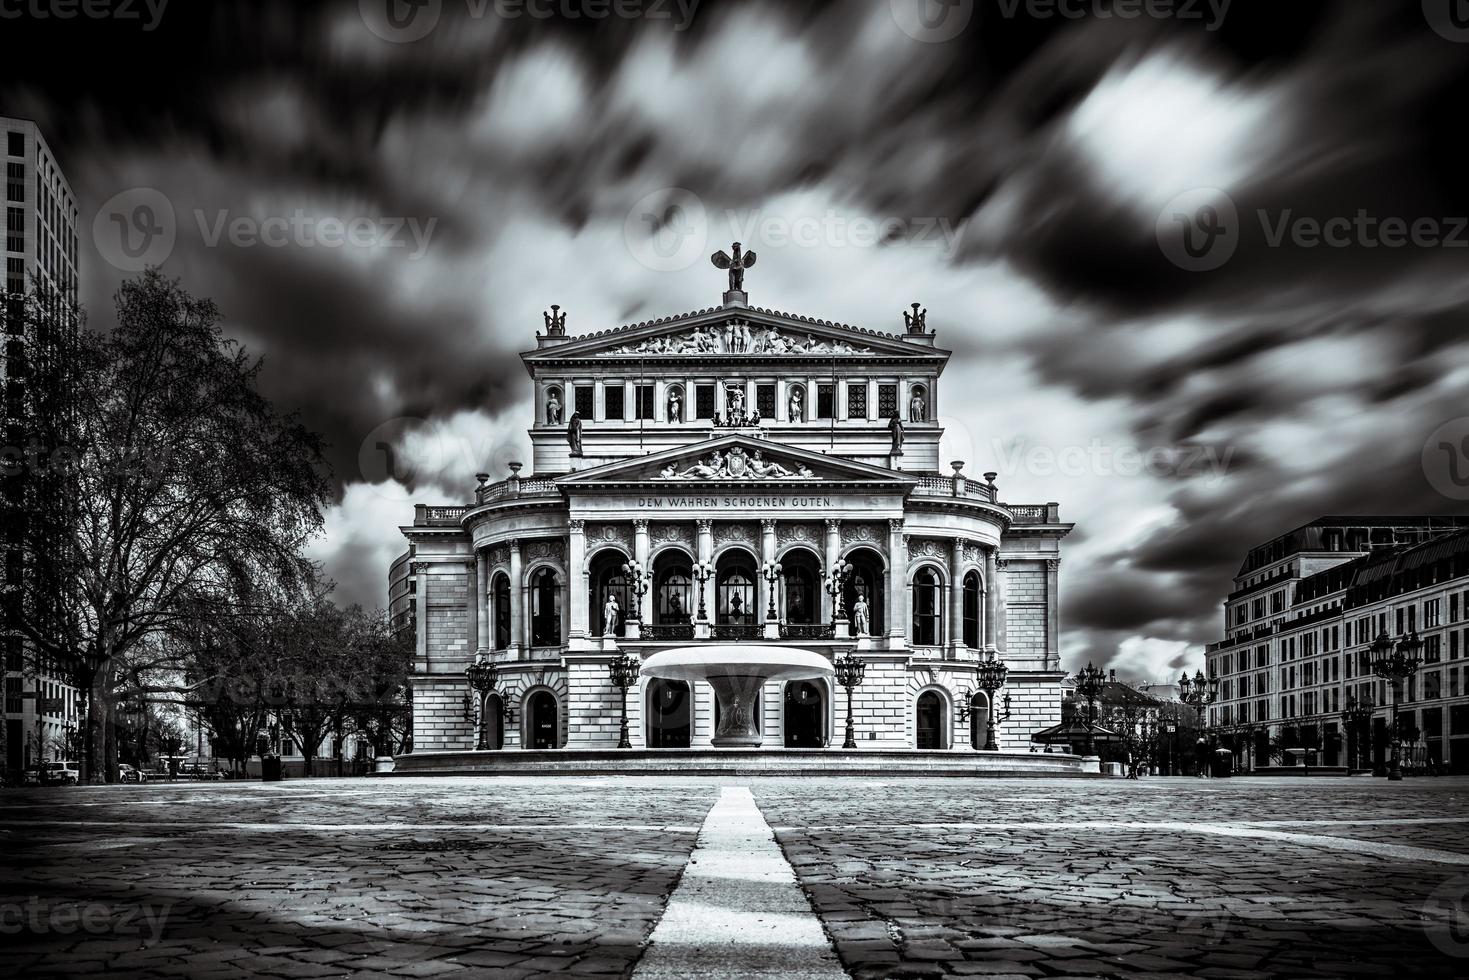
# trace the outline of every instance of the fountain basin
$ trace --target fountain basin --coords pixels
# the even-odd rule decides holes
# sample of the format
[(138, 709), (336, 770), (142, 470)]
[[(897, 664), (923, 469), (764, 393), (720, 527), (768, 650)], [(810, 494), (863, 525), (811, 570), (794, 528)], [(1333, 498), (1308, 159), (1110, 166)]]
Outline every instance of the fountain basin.
[(721, 747), (758, 747), (763, 740), (754, 714), (764, 683), (775, 680), (805, 680), (831, 676), (834, 672), (829, 658), (803, 650), (776, 646), (720, 645), (716, 647), (693, 647), (670, 650), (653, 655), (643, 663), (640, 672), (643, 676), (688, 682), (707, 681), (714, 690), (719, 711), (719, 723), (711, 744)]

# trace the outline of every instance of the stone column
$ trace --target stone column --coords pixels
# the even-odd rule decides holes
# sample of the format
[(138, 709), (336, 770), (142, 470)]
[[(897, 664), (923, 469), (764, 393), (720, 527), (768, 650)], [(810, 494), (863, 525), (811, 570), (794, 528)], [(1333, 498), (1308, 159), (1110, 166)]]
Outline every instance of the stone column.
[(593, 421), (604, 421), (605, 417), (604, 382), (599, 379), (593, 382), (594, 399), (593, 410)]
[(508, 542), (511, 610), (510, 615), (510, 648), (513, 660), (522, 647), (528, 647), (524, 633), (528, 619), (525, 613), (525, 584), (522, 580), (523, 576), (522, 554), (519, 540), (513, 539)]
[[(643, 567), (648, 578), (649, 592), (651, 596), (651, 576), (652, 572), (649, 563), (650, 540), (648, 519), (638, 519), (633, 521), (634, 531), (634, 558)], [(647, 596), (637, 599), (638, 605), (638, 620), (642, 623), (647, 623), (651, 621), (648, 610)]]
[(429, 564), (421, 561), (410, 564), (410, 572), (416, 579), (415, 611), (416, 627), (415, 631), (416, 659), (423, 673), (431, 673), (431, 666), (427, 641), (428, 609), (427, 600), (428, 592), (427, 571)]
[(956, 653), (964, 647), (963, 628), (963, 540), (957, 537), (951, 540), (949, 562), (950, 567), (948, 632), (950, 647)]
[(889, 568), (887, 599), (887, 629), (890, 646), (902, 646), (906, 637), (908, 607), (906, 589), (907, 551), (904, 529), (904, 519), (889, 519), (889, 542), (888, 546)]
[(653, 408), (652, 421), (661, 423), (667, 421), (667, 405), (668, 383), (662, 379), (653, 381)]
[[(826, 532), (825, 559), (822, 571), (823, 582), (827, 574), (839, 558), (841, 541), (841, 521), (837, 519), (826, 519), (825, 524)], [(834, 613), (834, 601), (832, 596), (822, 587), (822, 623), (831, 623)]]
[(1007, 621), (1006, 612), (1007, 590), (1007, 574), (1010, 561), (997, 557), (995, 561), (996, 573), (996, 613), (997, 619), (995, 631), (997, 647), (1002, 651), (1007, 647)]
[(997, 586), (996, 577), (996, 549), (988, 546), (984, 551), (983, 613), (982, 632), (982, 646), (986, 652), (997, 650), (996, 615)]
[(569, 614), (567, 637), (569, 645), (589, 637), (588, 599), (585, 578), (585, 520), (574, 519), (568, 521), (568, 539), (566, 577), (568, 591), (565, 606)]
[(1046, 561), (1047, 573), (1046, 579), (1047, 627), (1045, 649), (1045, 664), (1047, 670), (1059, 670), (1059, 558), (1053, 558)]
[(476, 653), (487, 651), (489, 646), (489, 613), (487, 595), (487, 558), (483, 549), (477, 549), (474, 563), (475, 573), (472, 581), (470, 602), (471, 620), (475, 625), (475, 632)]
[(879, 420), (878, 391), (878, 381), (872, 380), (867, 383), (867, 418), (870, 422)]

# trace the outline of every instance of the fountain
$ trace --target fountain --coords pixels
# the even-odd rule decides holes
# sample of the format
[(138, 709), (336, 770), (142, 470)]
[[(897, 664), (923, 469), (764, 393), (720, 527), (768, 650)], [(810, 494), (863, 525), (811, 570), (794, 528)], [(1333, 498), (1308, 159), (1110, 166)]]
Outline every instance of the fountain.
[(833, 668), (829, 658), (803, 650), (774, 646), (722, 645), (714, 648), (689, 647), (665, 651), (649, 657), (642, 665), (641, 674), (649, 677), (689, 682), (708, 681), (714, 689), (718, 705), (719, 723), (711, 744), (717, 747), (754, 748), (762, 742), (754, 710), (765, 684), (770, 681), (805, 680), (832, 676)]

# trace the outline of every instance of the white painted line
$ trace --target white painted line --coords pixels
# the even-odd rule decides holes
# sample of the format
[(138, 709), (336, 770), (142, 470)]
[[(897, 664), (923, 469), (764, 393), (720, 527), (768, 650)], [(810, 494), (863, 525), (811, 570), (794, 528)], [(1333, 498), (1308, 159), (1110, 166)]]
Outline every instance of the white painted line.
[(562, 823), (558, 824), (422, 823), (387, 822), (371, 823), (303, 823), (281, 822), (264, 823), (197, 820), (147, 821), (87, 820), (0, 820), (0, 826), (18, 826), (30, 828), (124, 826), (140, 831), (156, 828), (190, 828), (210, 832), (222, 830), (271, 832), (402, 831), (446, 832), (458, 831), (547, 832), (570, 830), (609, 831), (638, 831), (695, 833), (700, 828), (693, 825)]
[(651, 937), (650, 946), (633, 973), (634, 980), (667, 980), (671, 978), (804, 978), (827, 980), (847, 977), (827, 936), (747, 787), (723, 787), (720, 798), (706, 818), (683, 875)]

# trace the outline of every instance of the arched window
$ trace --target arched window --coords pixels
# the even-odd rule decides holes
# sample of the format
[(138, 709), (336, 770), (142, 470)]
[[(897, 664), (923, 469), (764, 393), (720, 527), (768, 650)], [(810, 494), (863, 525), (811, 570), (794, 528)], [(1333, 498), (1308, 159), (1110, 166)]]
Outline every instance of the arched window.
[(962, 639), (964, 646), (970, 649), (980, 649), (980, 586), (978, 572), (970, 571), (965, 577), (963, 583), (963, 634)]
[(717, 565), (716, 615), (718, 624), (747, 624), (756, 622), (760, 619), (754, 585), (756, 576), (754, 557), (747, 552), (737, 550), (724, 553)]
[(670, 550), (660, 553), (654, 562), (654, 621), (660, 625), (687, 625), (697, 610), (697, 601), (693, 591), (691, 558), (682, 551)]
[(975, 692), (971, 697), (970, 705), (971, 743), (973, 749), (981, 751), (987, 743), (988, 732), (989, 702), (987, 696), (981, 692)]
[(494, 650), (502, 650), (508, 648), (511, 642), (511, 600), (509, 578), (503, 573), (499, 573), (494, 576), (491, 589), (492, 597), (492, 618), (494, 626)]
[(941, 642), (942, 630), (941, 612), (942, 606), (942, 586), (937, 574), (932, 568), (926, 567), (919, 570), (913, 581), (912, 641), (915, 645), (926, 646), (936, 645)]
[(532, 646), (555, 646), (561, 643), (561, 592), (557, 572), (550, 568), (541, 568), (532, 575), (530, 586), (531, 624)]
[(804, 549), (790, 551), (781, 561), (783, 582), (783, 603), (784, 619), (785, 623), (810, 625), (816, 623), (820, 609), (820, 599), (817, 590), (820, 577), (820, 562), (815, 553)]
[(627, 579), (621, 568), (629, 560), (622, 552), (615, 550), (603, 550), (593, 558), (589, 570), (589, 605), (591, 633), (597, 636), (606, 635), (607, 607), (609, 598), (615, 598), (618, 609), (616, 623), (611, 635), (620, 637), (624, 635), (625, 624), (632, 612), (631, 603), (632, 599)]

